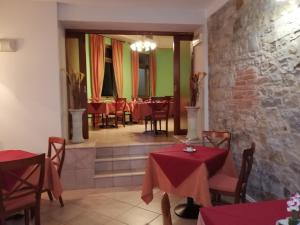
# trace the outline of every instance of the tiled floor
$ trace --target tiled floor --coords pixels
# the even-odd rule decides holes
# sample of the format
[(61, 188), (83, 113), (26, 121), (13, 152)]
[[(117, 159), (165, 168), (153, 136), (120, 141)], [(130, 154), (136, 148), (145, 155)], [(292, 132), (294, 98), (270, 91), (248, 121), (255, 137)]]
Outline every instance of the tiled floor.
[[(169, 133), (168, 137), (164, 134), (154, 135), (153, 132), (149, 132), (145, 133), (145, 124), (135, 124), (127, 125), (124, 127), (120, 124), (118, 128), (102, 128), (96, 129), (90, 128), (89, 134), (90, 136), (88, 141), (87, 139), (84, 143), (78, 144), (71, 144), (67, 145), (67, 148), (84, 148), (105, 147), (131, 145), (137, 145), (147, 143), (147, 144), (156, 143), (170, 143), (179, 142), (179, 139), (184, 137), (173, 136), (173, 132), (174, 126), (173, 119), (169, 119)], [(162, 129), (165, 130), (165, 123), (166, 122), (162, 121)], [(150, 130), (150, 126), (148, 123), (148, 130)]]
[[(156, 190), (155, 192), (153, 201), (147, 206), (140, 198), (141, 187), (125, 187), (121, 188), (113, 188), (65, 191), (63, 195), (65, 206), (64, 208), (60, 208), (58, 201), (50, 202), (45, 194), (43, 197), (41, 209), (42, 225), (163, 225), (160, 207), (160, 203), (162, 192)], [(177, 217), (173, 212), (174, 206), (185, 201), (185, 199), (170, 195), (170, 197), (173, 225), (196, 225), (196, 220), (188, 220)], [(24, 224), (22, 219), (18, 220), (9, 220), (7, 225), (19, 225)]]

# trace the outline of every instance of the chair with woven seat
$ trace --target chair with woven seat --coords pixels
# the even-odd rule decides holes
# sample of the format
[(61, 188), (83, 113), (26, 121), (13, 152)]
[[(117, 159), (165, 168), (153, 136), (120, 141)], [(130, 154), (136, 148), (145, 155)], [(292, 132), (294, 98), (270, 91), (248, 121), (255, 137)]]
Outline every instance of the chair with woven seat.
[[(64, 161), (65, 155), (65, 139), (60, 137), (49, 137), (48, 142), (48, 151), (47, 156), (52, 162), (55, 166), (59, 175), (60, 177)], [(48, 195), (50, 200), (53, 201), (53, 197), (50, 189), (44, 189), (43, 192), (47, 192)], [(62, 196), (59, 196), (59, 201), (62, 208), (64, 205), (63, 201)]]
[(110, 114), (106, 117), (107, 121), (106, 123), (108, 124), (108, 120), (109, 118), (113, 118), (114, 120), (114, 124), (117, 129), (118, 127), (118, 121), (120, 121), (121, 120), (124, 127), (125, 127), (125, 113), (126, 105), (127, 101), (126, 98), (116, 98), (115, 101), (115, 108), (114, 112)]
[(227, 150), (230, 150), (231, 134), (230, 132), (226, 131), (202, 131), (202, 141), (203, 146), (210, 146), (218, 148), (223, 148)]
[(40, 206), (42, 187), (43, 187), (45, 164), (45, 154), (35, 156), (31, 157), (12, 161), (2, 162), (0, 164), (0, 224), (5, 225), (5, 219), (12, 214), (20, 211), (24, 209), (25, 217), (25, 224), (29, 225), (29, 214), (31, 209), (33, 209), (35, 213), (35, 225), (40, 225)]
[(255, 143), (252, 143), (250, 148), (243, 151), (242, 159), (242, 163), (240, 173), (238, 178), (228, 176), (227, 174), (218, 173), (209, 179), (209, 187), (211, 192), (215, 198), (216, 202), (221, 202), (221, 195), (231, 196), (234, 197), (234, 203), (246, 202), (246, 192), (248, 180), (252, 167), (255, 149)]
[(164, 193), (161, 201), (161, 209), (163, 220), (163, 225), (172, 225), (172, 222), (170, 210), (170, 201), (167, 193)]

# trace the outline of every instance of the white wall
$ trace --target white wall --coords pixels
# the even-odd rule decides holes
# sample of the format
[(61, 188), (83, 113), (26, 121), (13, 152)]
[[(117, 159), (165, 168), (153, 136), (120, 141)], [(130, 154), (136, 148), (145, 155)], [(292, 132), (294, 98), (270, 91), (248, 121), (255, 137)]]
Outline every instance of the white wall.
[(59, 64), (57, 12), (57, 3), (35, 2), (28, 1), (24, 4), (17, 0), (0, 0), (0, 38), (13, 38), (18, 40), (17, 52), (0, 52), (0, 149), (26, 149), (33, 152), (45, 152), (47, 149), (47, 139), (49, 135), (62, 135), (61, 118), (61, 107), (59, 83)]
[[(200, 25), (205, 16), (204, 11), (195, 6), (195, 8), (189, 7), (174, 7), (164, 3), (162, 0), (160, 4), (151, 3), (142, 1), (137, 2), (127, 1), (120, 1), (116, 4), (112, 1), (101, 1), (101, 2), (90, 4), (59, 4), (59, 20), (63, 21), (100, 22), (144, 23), (171, 24), (193, 24)], [(181, 4), (184, 6), (187, 4)], [(131, 29), (129, 26), (127, 29)]]

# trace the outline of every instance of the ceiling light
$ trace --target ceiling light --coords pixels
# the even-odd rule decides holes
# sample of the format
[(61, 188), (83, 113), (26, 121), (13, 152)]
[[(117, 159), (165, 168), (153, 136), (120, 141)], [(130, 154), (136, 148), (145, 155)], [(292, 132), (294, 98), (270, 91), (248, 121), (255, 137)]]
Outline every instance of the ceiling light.
[(15, 52), (16, 50), (16, 41), (12, 39), (0, 39), (0, 52)]
[(131, 44), (130, 47), (133, 51), (136, 51), (140, 52), (145, 51), (145, 52), (156, 49), (157, 45), (154, 41), (150, 40), (146, 40), (144, 41), (137, 41)]

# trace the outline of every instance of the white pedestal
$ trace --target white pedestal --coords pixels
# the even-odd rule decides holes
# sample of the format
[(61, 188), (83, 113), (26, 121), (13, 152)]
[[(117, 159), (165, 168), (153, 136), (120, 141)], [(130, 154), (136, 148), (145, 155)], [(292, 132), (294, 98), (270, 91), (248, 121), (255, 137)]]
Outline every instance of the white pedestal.
[(186, 144), (200, 144), (201, 142), (201, 141), (198, 136), (197, 127), (201, 124), (198, 124), (198, 110), (201, 108), (197, 107), (190, 106), (186, 107), (185, 107), (187, 111), (187, 122), (188, 127)]
[(69, 109), (70, 112), (72, 116), (72, 137), (71, 142), (75, 144), (76, 143), (80, 143), (84, 142), (83, 136), (82, 125), (82, 116), (85, 110), (86, 109)]

